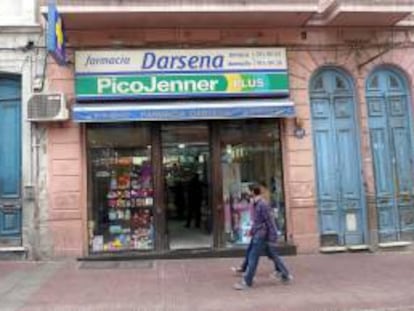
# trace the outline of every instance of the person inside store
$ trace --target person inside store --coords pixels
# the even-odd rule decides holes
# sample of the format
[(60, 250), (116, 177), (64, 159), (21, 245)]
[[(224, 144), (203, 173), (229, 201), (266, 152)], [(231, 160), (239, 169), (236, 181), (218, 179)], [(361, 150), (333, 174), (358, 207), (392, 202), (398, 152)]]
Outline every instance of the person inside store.
[(233, 288), (237, 290), (244, 290), (252, 287), (253, 282), (260, 256), (263, 250), (266, 250), (270, 258), (274, 261), (275, 267), (280, 272), (281, 280), (285, 283), (290, 282), (293, 278), (282, 259), (278, 254), (276, 247), (277, 237), (277, 230), (274, 218), (269, 204), (263, 197), (262, 191), (263, 186), (258, 183), (254, 183), (251, 188), (253, 193), (254, 209), (254, 217), (251, 232), (252, 239), (251, 244), (247, 252), (247, 267), (242, 279), (239, 283), (234, 284)]
[(188, 183), (188, 210), (186, 226), (188, 228), (190, 228), (192, 220), (194, 219), (196, 228), (200, 228), (201, 220), (201, 209), (203, 194), (203, 186), (199, 178), (199, 174), (196, 172), (194, 172)]
[(186, 209), (184, 190), (185, 190), (184, 187), (182, 177), (181, 167), (175, 163), (173, 165), (172, 173), (174, 177), (174, 184), (172, 188), (172, 189), (174, 196), (174, 203), (176, 210), (176, 215), (178, 219), (185, 219), (184, 216)]

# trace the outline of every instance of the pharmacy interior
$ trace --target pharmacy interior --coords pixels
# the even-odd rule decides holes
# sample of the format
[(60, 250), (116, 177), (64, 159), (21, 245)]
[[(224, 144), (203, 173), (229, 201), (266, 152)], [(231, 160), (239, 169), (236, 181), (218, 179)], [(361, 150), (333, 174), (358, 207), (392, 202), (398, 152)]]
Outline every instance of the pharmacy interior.
[(76, 89), (77, 103), (73, 109), (73, 121), (84, 124), (87, 156), (88, 239), (90, 253), (129, 251), (154, 251), (237, 248), (245, 246), (249, 241), (248, 231), (251, 225), (253, 208), (248, 193), (248, 185), (255, 181), (262, 181), (267, 184), (281, 236), (285, 236), (286, 229), (283, 178), (281, 118), (294, 116), (294, 105), (288, 98), (288, 87), (285, 49), (276, 48), (232, 48), (228, 49), (190, 50), (153, 50), (81, 51), (76, 54)]

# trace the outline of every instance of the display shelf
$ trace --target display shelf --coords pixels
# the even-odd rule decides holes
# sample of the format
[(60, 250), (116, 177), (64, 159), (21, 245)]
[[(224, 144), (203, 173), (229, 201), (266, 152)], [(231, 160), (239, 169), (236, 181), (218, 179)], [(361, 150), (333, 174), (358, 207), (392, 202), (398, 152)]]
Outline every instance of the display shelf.
[[(98, 176), (92, 175), (99, 179), (100, 185), (96, 192), (100, 198), (98, 203), (103, 206), (102, 211), (104, 213), (103, 220), (106, 224), (106, 228), (99, 227), (99, 230), (94, 230), (91, 239), (91, 245), (94, 251), (102, 251), (109, 250), (113, 251), (130, 249), (135, 250), (147, 250), (153, 248), (153, 222), (152, 218), (154, 205), (154, 191), (152, 181), (152, 167), (150, 161), (150, 157), (144, 155), (148, 149), (134, 149), (113, 150), (109, 152), (102, 151), (101, 154), (107, 154), (111, 152), (116, 156), (112, 157), (103, 157), (92, 161), (95, 172), (99, 172)], [(101, 153), (97, 150), (97, 154)]]

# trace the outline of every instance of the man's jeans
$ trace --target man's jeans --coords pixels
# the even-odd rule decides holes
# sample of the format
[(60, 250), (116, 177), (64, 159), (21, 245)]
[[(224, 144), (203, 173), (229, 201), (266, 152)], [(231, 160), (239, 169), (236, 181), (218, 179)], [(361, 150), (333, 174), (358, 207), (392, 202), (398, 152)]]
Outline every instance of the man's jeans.
[(240, 267), (243, 272), (246, 272), (247, 269), (249, 256), (251, 251), (252, 247), (253, 238), (252, 238), (249, 243), (248, 248), (247, 247), (246, 251), (243, 263), (242, 263), (241, 267)]
[[(253, 238), (252, 238), (249, 244), (245, 254), (244, 260), (241, 266), (240, 267), (242, 272), (246, 272), (248, 264), (249, 256), (252, 246)], [(275, 260), (273, 260), (273, 256), (270, 250), (269, 245), (268, 243), (265, 243), (265, 253), (268, 258), (274, 262), (275, 267), (275, 271), (280, 272), (281, 274), (281, 270)]]
[(287, 279), (289, 276), (289, 272), (280, 256), (278, 254), (275, 245), (268, 244), (265, 238), (253, 237), (248, 249), (248, 260), (247, 269), (244, 278), (245, 281), (248, 286), (252, 286), (253, 281), (261, 253), (265, 248), (267, 254), (274, 262), (276, 270), (280, 271), (282, 278)]

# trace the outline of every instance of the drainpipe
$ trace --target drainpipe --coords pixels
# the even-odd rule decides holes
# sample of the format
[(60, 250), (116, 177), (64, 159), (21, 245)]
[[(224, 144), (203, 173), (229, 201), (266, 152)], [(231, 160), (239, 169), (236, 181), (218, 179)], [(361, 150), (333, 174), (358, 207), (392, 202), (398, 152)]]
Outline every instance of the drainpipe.
[(32, 137), (34, 137), (34, 141), (31, 147), (33, 160), (32, 159), (34, 174), (33, 173), (34, 184), (34, 199), (33, 204), (34, 208), (33, 213), (33, 238), (32, 255), (34, 260), (41, 260), (40, 251), (40, 221), (39, 217), (40, 213), (40, 191), (39, 182), (40, 184), (39, 175), (39, 171), (40, 161), (39, 152), (40, 144), (39, 131), (38, 127), (35, 123), (31, 123), (31, 127)]
[[(34, 260), (41, 260), (43, 256), (41, 246), (46, 244), (41, 241), (42, 237), (40, 228), (41, 222), (41, 201), (44, 185), (42, 185), (40, 173), (41, 167), (41, 155), (42, 139), (44, 142), (44, 129), (37, 122), (31, 122), (31, 131), (32, 143), (31, 147), (33, 168), (32, 172), (32, 176), (34, 192), (34, 200), (33, 204), (34, 208), (33, 213), (33, 247), (32, 251)], [(44, 53), (44, 57), (40, 73), (39, 72), (39, 60), (36, 58), (35, 82), (34, 80), (32, 88), (34, 92), (39, 93), (44, 91), (46, 77), (47, 61), (48, 56), (46, 51)], [(39, 0), (35, 0), (35, 4), (39, 4)], [(39, 75), (41, 80), (39, 82)]]

